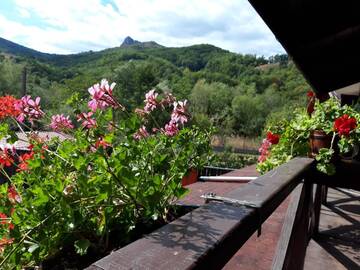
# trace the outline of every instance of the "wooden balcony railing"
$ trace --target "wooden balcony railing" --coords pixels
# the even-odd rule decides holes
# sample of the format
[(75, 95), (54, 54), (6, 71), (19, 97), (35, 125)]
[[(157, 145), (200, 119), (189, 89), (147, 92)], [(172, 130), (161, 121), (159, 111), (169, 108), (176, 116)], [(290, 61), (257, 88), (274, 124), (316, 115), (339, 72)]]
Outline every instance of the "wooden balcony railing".
[(200, 171), (199, 175), (204, 176), (217, 176), (230, 172), (234, 170), (233, 168), (227, 168), (211, 166), (206, 166)]
[[(289, 162), (245, 185), (227, 194), (228, 202), (211, 202), (195, 210), (139, 240), (121, 249), (116, 251), (91, 265), (88, 270), (123, 269), (220, 269), (239, 249), (285, 199), (292, 193), (291, 201), (279, 243), (277, 254), (273, 265), (273, 269), (301, 269), (305, 254), (307, 242), (316, 224), (316, 217), (313, 194), (313, 183), (312, 179), (314, 163), (313, 159), (305, 158), (295, 158)], [(235, 201), (240, 200), (247, 203), (228, 203), (232, 200)]]

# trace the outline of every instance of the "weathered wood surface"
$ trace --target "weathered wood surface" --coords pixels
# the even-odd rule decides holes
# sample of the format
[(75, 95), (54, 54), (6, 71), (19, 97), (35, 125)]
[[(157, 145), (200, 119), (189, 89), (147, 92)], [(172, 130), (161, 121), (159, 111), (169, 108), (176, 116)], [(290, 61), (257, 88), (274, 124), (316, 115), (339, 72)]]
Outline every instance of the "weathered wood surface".
[(276, 270), (281, 269), (284, 264), (286, 257), (287, 250), (289, 246), (292, 231), (295, 225), (296, 214), (299, 204), (301, 198), (303, 185), (301, 184), (292, 192), (291, 196), (291, 200), (289, 204), (282, 229), (276, 250), (276, 254), (273, 261), (272, 269)]
[(278, 244), (276, 255), (273, 261), (272, 269), (277, 270), (281, 269), (284, 270), (302, 270), (307, 246), (310, 236), (309, 224), (310, 222), (310, 215), (313, 206), (312, 202), (313, 188), (313, 184), (304, 182), (306, 183), (298, 186), (292, 194), (292, 198), (286, 215), (285, 220)]
[(322, 205), (319, 226), (319, 232), (314, 239), (310, 241), (307, 251), (304, 270), (328, 270), (332, 269), (336, 270), (355, 269), (360, 269), (360, 192), (349, 190), (337, 189), (329, 188), (328, 195), (328, 200), (326, 205)]
[(250, 201), (258, 205), (259, 209), (232, 206), (227, 204), (212, 202), (197, 209), (177, 220), (163, 227), (151, 234), (125, 247), (94, 263), (91, 269), (166, 269), (220, 269), (258, 228), (258, 224), (262, 223), (290, 193), (312, 167), (313, 160), (306, 158), (297, 158), (264, 175), (247, 185), (231, 192), (225, 196), (237, 199)]
[(313, 236), (317, 234), (319, 225), (320, 215), (321, 206), (325, 199), (324, 196), (326, 196), (326, 187), (323, 185), (317, 184), (316, 186), (314, 198), (314, 205), (312, 218), (311, 223), (311, 227), (310, 229)]
[(314, 160), (309, 158), (296, 158), (276, 169), (271, 171), (255, 180), (250, 182), (242, 187), (231, 192), (226, 196), (235, 199), (240, 198), (243, 200), (250, 201), (259, 206), (262, 217), (266, 219), (276, 208), (292, 191), (308, 173), (312, 173), (312, 169), (314, 164)]

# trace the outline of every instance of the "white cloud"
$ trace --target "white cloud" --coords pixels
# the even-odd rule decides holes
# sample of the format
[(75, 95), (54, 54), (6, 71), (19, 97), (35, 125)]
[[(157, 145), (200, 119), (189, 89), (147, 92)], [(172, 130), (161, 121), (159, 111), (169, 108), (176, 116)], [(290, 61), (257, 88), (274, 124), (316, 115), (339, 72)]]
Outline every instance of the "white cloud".
[(20, 17), (25, 18), (30, 18), (31, 16), (31, 15), (28, 10), (22, 8), (18, 8), (18, 10)]
[(102, 4), (101, 0), (13, 0), (21, 17), (36, 20), (37, 24), (27, 25), (24, 22), (20, 23), (0, 12), (0, 36), (41, 51), (53, 53), (71, 53), (90, 50), (97, 50), (110, 47), (119, 46), (124, 38), (128, 35), (141, 41), (153, 40), (166, 46), (183, 46), (202, 43), (212, 44), (233, 51), (244, 53), (252, 53), (267, 55), (284, 52), (272, 34), (246, 0), (181, 0), (174, 1), (164, 0), (113, 0), (111, 4)]

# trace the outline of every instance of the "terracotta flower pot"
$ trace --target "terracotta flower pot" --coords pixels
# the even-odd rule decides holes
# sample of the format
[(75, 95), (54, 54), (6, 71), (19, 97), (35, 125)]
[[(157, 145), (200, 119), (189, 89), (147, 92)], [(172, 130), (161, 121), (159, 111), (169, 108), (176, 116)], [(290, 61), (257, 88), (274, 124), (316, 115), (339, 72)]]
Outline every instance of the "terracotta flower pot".
[(351, 150), (350, 152), (343, 154), (340, 155), (341, 159), (341, 160), (346, 161), (351, 161), (355, 159), (358, 160), (360, 158), (359, 153), (359, 149), (360, 151), (359, 145), (354, 145)]
[(315, 130), (311, 132), (310, 137), (310, 151), (309, 156), (313, 158), (318, 154), (320, 149), (323, 148), (330, 148), (331, 144), (332, 136), (331, 134), (326, 134), (324, 131), (320, 130)]
[(186, 176), (183, 177), (182, 181), (182, 185), (183, 187), (194, 183), (197, 182), (198, 176), (198, 171), (195, 169), (193, 168), (189, 170)]

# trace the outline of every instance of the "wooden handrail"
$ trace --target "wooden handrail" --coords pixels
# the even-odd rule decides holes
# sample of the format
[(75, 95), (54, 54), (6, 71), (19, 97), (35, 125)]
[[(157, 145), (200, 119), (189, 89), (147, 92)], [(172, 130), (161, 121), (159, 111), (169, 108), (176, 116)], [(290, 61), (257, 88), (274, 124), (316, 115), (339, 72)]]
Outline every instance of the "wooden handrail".
[(313, 160), (308, 158), (296, 158), (244, 186), (225, 195), (230, 198), (252, 202), (257, 208), (242, 206), (237, 206), (216, 202), (211, 202), (195, 210), (139, 240), (125, 247), (114, 252), (93, 264), (87, 270), (124, 269), (204, 269), (221, 269), (226, 263), (283, 201), (313, 167)]

